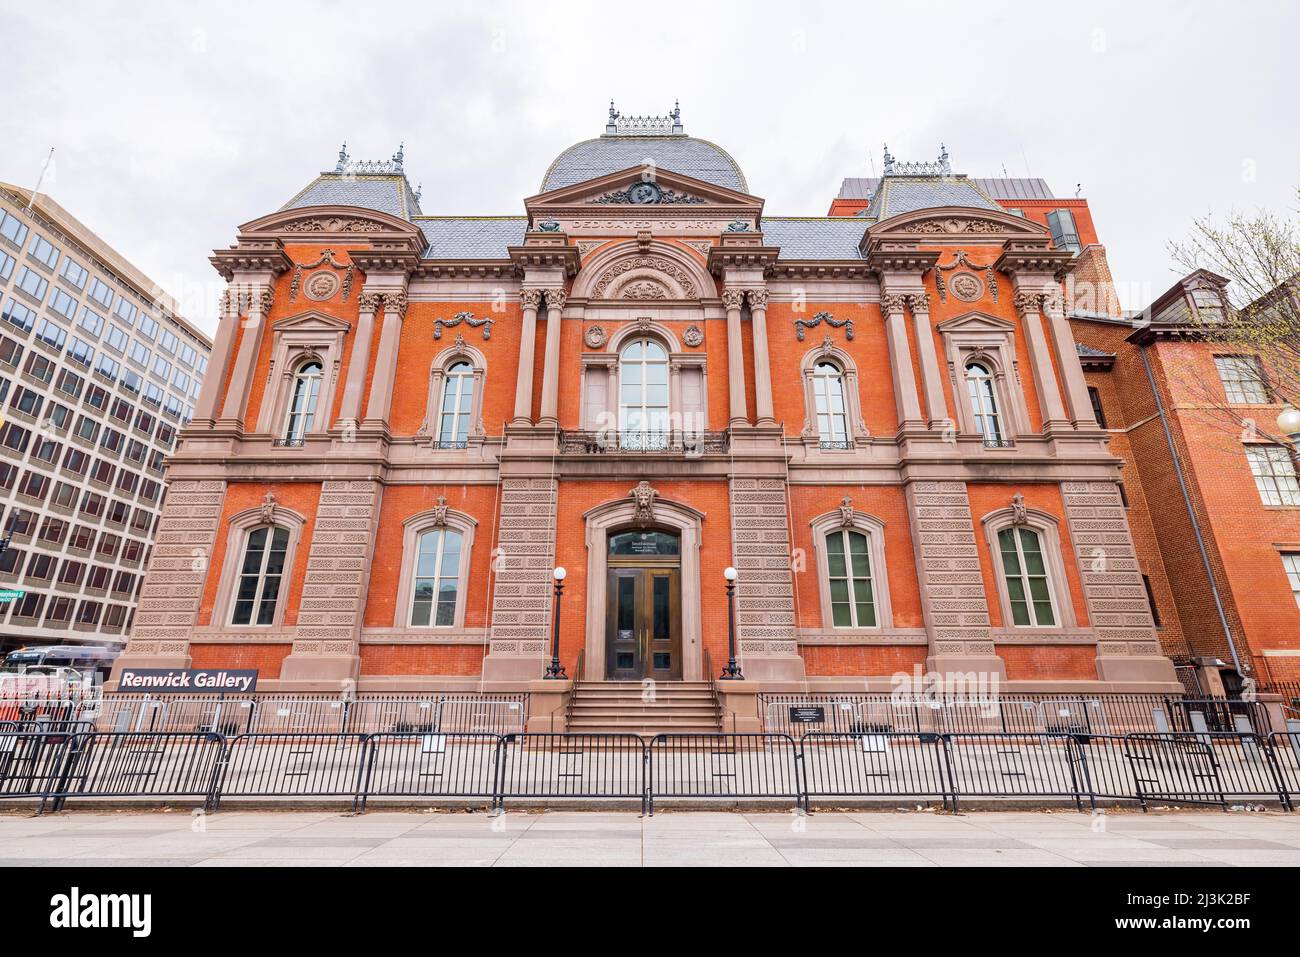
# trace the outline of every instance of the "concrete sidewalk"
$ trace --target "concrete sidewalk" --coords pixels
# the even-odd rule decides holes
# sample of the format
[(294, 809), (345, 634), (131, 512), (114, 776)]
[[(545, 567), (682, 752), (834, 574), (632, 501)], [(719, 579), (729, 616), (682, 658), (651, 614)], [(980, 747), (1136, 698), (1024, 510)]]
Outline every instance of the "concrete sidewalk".
[(1300, 815), (1194, 810), (1093, 815), (1075, 812), (979, 812), (955, 816), (930, 812), (819, 812), (806, 817), (790, 813), (680, 811), (642, 819), (634, 812), (511, 812), (495, 818), (485, 813), (372, 812), (356, 817), (330, 812), (288, 811), (225, 812), (197, 817), (179, 810), (111, 813), (73, 812), (36, 817), (20, 813), (0, 813), (0, 866), (164, 866), (365, 866), (369, 865), (576, 866), (736, 865), (754, 866), (876, 865), (881, 866), (1163, 866), (1249, 865), (1300, 866)]

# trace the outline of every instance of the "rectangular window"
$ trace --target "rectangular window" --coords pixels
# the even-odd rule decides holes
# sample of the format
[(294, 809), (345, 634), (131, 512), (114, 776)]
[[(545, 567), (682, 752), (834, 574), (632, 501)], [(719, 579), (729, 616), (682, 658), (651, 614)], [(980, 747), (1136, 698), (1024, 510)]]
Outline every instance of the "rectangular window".
[(86, 567), (84, 563), (69, 559), (65, 559), (60, 570), (58, 578), (59, 583), (72, 586), (79, 586), (84, 575)]
[(1247, 446), (1246, 452), (1252, 474), (1263, 503), (1268, 506), (1300, 506), (1300, 482), (1297, 477), (1294, 459), (1288, 449), (1278, 445)]
[(14, 245), (20, 247), (25, 241), (29, 231), (28, 227), (12, 214), (0, 210), (0, 236)]
[(106, 590), (111, 579), (111, 571), (108, 567), (97, 565), (93, 565), (87, 580), (87, 588), (95, 590)]
[[(45, 595), (36, 593), (28, 593), (16, 606), (12, 616), (16, 619), (29, 619), (34, 620), (39, 618), (45, 602)], [(30, 570), (28, 577), (31, 577)]]
[(76, 298), (60, 288), (56, 287), (48, 304), (49, 308), (71, 321), (75, 318), (78, 304)]
[(169, 379), (172, 371), (172, 364), (165, 359), (161, 354), (154, 357), (151, 368), (152, 372), (165, 381)]
[(61, 444), (47, 438), (38, 438), (33, 446), (32, 457), (52, 465), (57, 461), (61, 448)]
[(138, 331), (149, 340), (153, 340), (158, 329), (158, 324), (153, 318), (146, 314), (142, 314), (140, 320)]
[(101, 613), (102, 606), (100, 602), (83, 600), (80, 605), (77, 615), (77, 623), (82, 625), (93, 626), (97, 624)]
[(23, 352), (23, 346), (15, 340), (0, 334), (0, 362), (15, 368), (21, 359)]
[(176, 336), (167, 330), (163, 330), (158, 340), (158, 344), (159, 348), (168, 354), (174, 356), (179, 342)]
[(151, 351), (140, 342), (132, 341), (127, 353), (129, 358), (138, 363), (143, 367), (147, 367), (151, 356)]
[(91, 281), (88, 295), (105, 309), (110, 309), (113, 299), (113, 293), (111, 287), (98, 278), (95, 278)]
[(44, 400), (41, 394), (20, 385), (13, 393), (10, 403), (10, 407), (19, 412), (34, 418), (39, 415)]
[(52, 579), (56, 566), (55, 559), (50, 554), (34, 553), (28, 566), (27, 577), (30, 580), (48, 581)]
[(103, 316), (84, 306), (83, 306), (80, 313), (79, 324), (91, 335), (97, 337), (101, 334), (105, 324), (105, 320)]
[(120, 353), (125, 353), (130, 340), (129, 334), (116, 325), (110, 324), (108, 334), (104, 341), (105, 345)]
[(52, 269), (56, 266), (60, 255), (58, 249), (41, 235), (36, 233), (29, 248), (29, 254), (39, 262)]
[(36, 338), (57, 349), (62, 349), (67, 338), (67, 334), (60, 324), (48, 318), (42, 318), (36, 327), (35, 334)]
[(63, 482), (59, 482), (56, 486), (50, 504), (53, 508), (55, 506), (67, 509), (71, 509), (75, 504), (78, 490), (76, 486)]
[(84, 475), (89, 465), (90, 459), (89, 455), (80, 449), (70, 448), (67, 453), (64, 460), (63, 467), (67, 470), (78, 476)]
[(100, 374), (113, 381), (117, 380), (120, 370), (120, 364), (111, 358), (106, 354), (101, 354), (95, 367), (95, 371)]
[(120, 452), (124, 443), (124, 435), (120, 432), (111, 428), (106, 427), (103, 432), (103, 437), (101, 441), (101, 446), (111, 452)]
[(19, 426), (11, 421), (0, 429), (0, 444), (17, 452), (21, 453), (25, 452), (30, 441), (31, 432)]
[(89, 276), (88, 270), (83, 267), (75, 260), (70, 257), (65, 257), (63, 266), (59, 274), (63, 279), (83, 292)]
[(1067, 209), (1059, 209), (1048, 212), (1047, 219), (1052, 236), (1053, 244), (1060, 249), (1067, 249), (1076, 253), (1080, 251), (1081, 246), (1073, 214)]
[(24, 367), (25, 373), (38, 381), (48, 384), (52, 379), (56, 366), (53, 360), (36, 352), (30, 352)]
[(43, 300), (49, 285), (47, 280), (38, 273), (24, 265), (19, 271), (15, 282), (15, 286), (31, 297), (39, 301)]
[(74, 600), (65, 596), (58, 596), (51, 600), (45, 620), (46, 624), (52, 624), (65, 623), (71, 619), (74, 604)]
[(15, 258), (0, 250), (0, 280), (7, 281), (12, 275), (14, 267), (16, 262)]
[(116, 317), (120, 319), (128, 325), (134, 325), (137, 312), (136, 306), (124, 297), (120, 297), (118, 303), (118, 305), (114, 313)]
[(67, 395), (73, 398), (79, 398), (81, 394), (84, 384), (84, 380), (79, 376), (68, 369), (63, 369), (60, 373), (56, 384), (56, 388)]
[(23, 495), (38, 502), (43, 501), (51, 485), (51, 480), (41, 473), (34, 471), (28, 471), (19, 485), (18, 492)]
[(95, 538), (95, 531), (90, 527), (83, 525), (77, 525), (74, 529), (72, 536), (69, 542), (69, 548), (84, 551), (89, 551), (93, 546)]
[(1284, 552), (1281, 557), (1287, 574), (1290, 587), (1297, 605), (1300, 606), (1300, 552)]
[(88, 405), (102, 412), (107, 407), (110, 397), (109, 393), (99, 386), (93, 384), (87, 389), (85, 400)]
[(0, 317), (6, 322), (25, 332), (30, 331), (34, 323), (35, 317), (34, 311), (10, 297), (5, 305)]
[(1256, 356), (1239, 356), (1215, 356), (1215, 363), (1229, 403), (1236, 404), (1267, 404), (1270, 400), (1262, 366)]
[(94, 420), (84, 415), (79, 417), (76, 428), (75, 436), (79, 438), (91, 443), (95, 443), (101, 426)]
[(94, 349), (87, 343), (78, 337), (74, 336), (68, 348), (67, 353), (70, 358), (84, 367), (89, 368), (94, 356)]

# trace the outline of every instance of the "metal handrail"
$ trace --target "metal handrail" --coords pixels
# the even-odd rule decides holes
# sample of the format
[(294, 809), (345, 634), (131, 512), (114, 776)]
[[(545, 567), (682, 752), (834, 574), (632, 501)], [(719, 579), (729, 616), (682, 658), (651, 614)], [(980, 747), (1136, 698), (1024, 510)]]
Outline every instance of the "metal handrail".
[(573, 685), (569, 693), (565, 713), (565, 731), (567, 732), (572, 723), (573, 713), (578, 683), (585, 679), (585, 649), (580, 649), (573, 667)]

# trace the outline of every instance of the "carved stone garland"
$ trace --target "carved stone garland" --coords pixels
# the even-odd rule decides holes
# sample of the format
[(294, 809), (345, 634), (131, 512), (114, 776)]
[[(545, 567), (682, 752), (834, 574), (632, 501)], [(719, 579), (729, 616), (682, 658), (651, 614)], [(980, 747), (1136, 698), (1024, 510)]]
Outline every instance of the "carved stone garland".
[(635, 256), (620, 261), (609, 268), (601, 275), (594, 288), (594, 298), (605, 298), (609, 287), (617, 278), (635, 269), (649, 269), (671, 276), (681, 288), (686, 298), (694, 298), (696, 294), (695, 284), (689, 273), (683, 268), (669, 259), (655, 256)]
[(979, 266), (969, 261), (964, 250), (958, 250), (952, 263), (945, 266), (937, 266), (935, 270), (936, 285), (941, 302), (947, 302), (947, 289), (944, 278), (944, 273), (953, 271), (962, 266), (976, 272), (983, 271), (985, 275), (985, 281), (994, 302), (998, 301), (999, 290), (996, 279), (996, 272), (992, 264), (985, 266)]
[(346, 303), (352, 287), (354, 276), (354, 268), (350, 263), (346, 265), (339, 263), (335, 258), (333, 251), (326, 248), (315, 262), (308, 264), (296, 264), (291, 281), (289, 300), (295, 301), (300, 290), (304, 272), (312, 270), (326, 264), (335, 270), (344, 272), (342, 283), (342, 301)]
[(854, 338), (854, 325), (852, 319), (836, 320), (831, 312), (823, 311), (815, 314), (811, 320), (796, 319), (793, 323), (796, 329), (796, 337), (798, 341), (805, 341), (806, 329), (815, 327), (824, 322), (833, 328), (845, 328), (845, 338), (851, 342)]
[(454, 327), (459, 325), (463, 322), (473, 328), (484, 327), (482, 337), (484, 341), (490, 340), (492, 324), (496, 321), (490, 318), (477, 319), (473, 313), (468, 311), (458, 312), (452, 319), (437, 319), (434, 323), (434, 339), (439, 341), (442, 337), (442, 331), (444, 327)]

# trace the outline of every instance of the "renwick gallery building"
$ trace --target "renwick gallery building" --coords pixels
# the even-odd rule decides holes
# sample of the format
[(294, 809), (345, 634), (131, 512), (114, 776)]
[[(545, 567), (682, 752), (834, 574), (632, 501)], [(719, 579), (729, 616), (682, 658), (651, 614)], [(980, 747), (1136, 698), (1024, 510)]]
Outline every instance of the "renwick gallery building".
[(565, 567), (560, 656), (570, 678), (698, 682), (716, 676), (729, 655), (725, 569), (734, 566), (737, 654), (748, 686), (766, 689), (886, 690), (897, 671), (995, 673), (1006, 690), (1170, 691), (1182, 688), (1159, 645), (1119, 486), (1121, 469), (1096, 418), (1063, 301), (1062, 280), (1095, 235), (1085, 201), (1053, 199), (1040, 180), (973, 180), (937, 163), (886, 163), (883, 177), (831, 217), (769, 216), (736, 161), (717, 145), (684, 134), (679, 116), (628, 119), (612, 113), (604, 134), (563, 150), (517, 216), (423, 216), (398, 154), (386, 163), (351, 162), (346, 154), (279, 210), (246, 223), (211, 262), (229, 282), (208, 375), (191, 426), (169, 463), (170, 491), (123, 666), (258, 668), (260, 690), (538, 689), (551, 652), (555, 566)]

